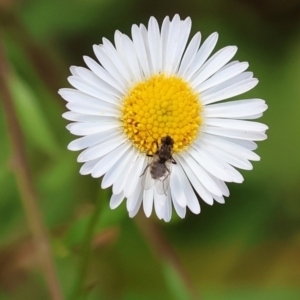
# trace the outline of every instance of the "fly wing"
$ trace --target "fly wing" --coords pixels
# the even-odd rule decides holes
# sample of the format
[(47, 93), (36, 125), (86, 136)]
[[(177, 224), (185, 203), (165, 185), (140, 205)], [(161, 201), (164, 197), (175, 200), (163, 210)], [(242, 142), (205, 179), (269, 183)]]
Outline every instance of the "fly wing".
[(167, 192), (169, 188), (171, 171), (172, 171), (172, 163), (170, 162), (166, 162), (166, 167), (168, 171), (161, 177), (160, 178), (156, 180), (155, 185), (157, 193), (161, 195), (163, 194), (167, 195)]
[[(150, 172), (151, 166), (151, 161), (149, 161), (149, 162), (145, 169), (144, 170), (143, 174), (141, 175), (142, 177), (141, 183), (144, 190), (147, 190), (154, 186), (155, 182), (155, 179), (153, 179)], [(153, 160), (153, 159), (154, 158), (150, 159)]]

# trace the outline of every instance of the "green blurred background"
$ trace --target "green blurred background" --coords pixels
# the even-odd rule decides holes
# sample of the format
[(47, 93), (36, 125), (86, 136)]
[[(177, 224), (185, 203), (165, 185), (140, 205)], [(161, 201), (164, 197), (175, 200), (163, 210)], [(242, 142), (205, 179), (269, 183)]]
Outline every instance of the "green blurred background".
[[(59, 282), (65, 299), (72, 299), (77, 284), (83, 289), (77, 299), (122, 299), (126, 300), (145, 299), (223, 299), (300, 299), (300, 201), (299, 196), (300, 156), (299, 129), (300, 91), (300, 0), (232, 0), (228, 1), (174, 0), (29, 0), (25, 1), (1, 0), (0, 5), (0, 28), (2, 45), (5, 49), (10, 71), (6, 75), (24, 137), (26, 157), (42, 217), (48, 232)], [(224, 205), (216, 204), (211, 207), (201, 201), (201, 215), (188, 214), (183, 221), (174, 214), (171, 223), (165, 224), (153, 216), (148, 221), (142, 214), (133, 220), (129, 218), (124, 204), (112, 212), (108, 207), (110, 190), (101, 191), (99, 180), (79, 175), (80, 166), (76, 161), (77, 154), (67, 150), (67, 145), (73, 138), (65, 128), (67, 122), (60, 117), (66, 110), (64, 101), (56, 94), (59, 88), (68, 86), (69, 65), (84, 65), (82, 55), (94, 57), (91, 45), (101, 43), (102, 36), (112, 40), (116, 28), (129, 35), (132, 23), (147, 23), (150, 16), (155, 16), (161, 23), (165, 15), (173, 16), (177, 12), (183, 18), (190, 16), (193, 22), (192, 35), (200, 30), (204, 37), (215, 31), (220, 34), (217, 50), (230, 44), (240, 47), (235, 59), (249, 62), (251, 70), (260, 81), (259, 85), (243, 98), (255, 97), (265, 99), (270, 107), (260, 121), (269, 125), (268, 139), (259, 145), (257, 152), (262, 158), (259, 163), (255, 162), (253, 172), (241, 171), (245, 179), (243, 185), (229, 184), (231, 194)], [(51, 299), (47, 285), (37, 259), (37, 250), (34, 246), (28, 218), (25, 213), (24, 198), (17, 183), (10, 137), (12, 130), (6, 123), (7, 117), (2, 108), (0, 115), (0, 299)], [(94, 226), (90, 252), (86, 246), (86, 232), (92, 221)], [(102, 204), (99, 219), (91, 219), (97, 202)], [(85, 262), (83, 267), (82, 257), (90, 257)]]

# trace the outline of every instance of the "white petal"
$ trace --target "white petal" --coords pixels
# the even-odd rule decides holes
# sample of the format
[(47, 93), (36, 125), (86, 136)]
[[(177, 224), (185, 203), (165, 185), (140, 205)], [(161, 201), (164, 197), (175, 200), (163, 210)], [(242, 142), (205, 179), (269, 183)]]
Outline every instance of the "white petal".
[(250, 90), (257, 85), (258, 81), (256, 78), (248, 78), (244, 79), (243, 77), (251, 77), (253, 73), (245, 72), (238, 75), (229, 80), (226, 81), (221, 84), (207, 90), (201, 94), (201, 99), (203, 104), (206, 105), (212, 103), (230, 98), (244, 93)]
[(100, 158), (98, 158), (87, 162), (83, 164), (79, 172), (80, 172), (81, 175), (87, 175), (91, 173), (95, 165), (99, 162)]
[(263, 113), (258, 113), (260, 114), (249, 115), (247, 116), (235, 117), (235, 119), (244, 119), (248, 120), (257, 119), (263, 116)]
[(150, 217), (150, 216), (152, 212), (153, 207), (154, 193), (154, 188), (151, 188), (147, 190), (144, 190), (143, 195), (143, 207), (146, 217)]
[(139, 199), (140, 198), (142, 198), (141, 191), (141, 184), (137, 185), (135, 185), (134, 189), (130, 197), (127, 197), (126, 207), (128, 211), (130, 211), (134, 210)]
[(154, 17), (151, 17), (149, 21), (148, 28), (148, 41), (151, 59), (154, 73), (159, 73), (161, 70), (161, 44), (159, 27), (157, 21)]
[(196, 191), (203, 200), (204, 201), (208, 204), (211, 205), (213, 204), (213, 200), (211, 192), (208, 191), (203, 185), (200, 180), (199, 175), (200, 174), (195, 174), (189, 166), (182, 157), (178, 155), (177, 157), (176, 155), (176, 161), (180, 163), (186, 174), (189, 180), (193, 186)]
[(183, 219), (184, 217), (185, 219), (186, 211), (186, 207), (183, 207), (178, 204), (177, 201), (174, 201), (174, 194), (172, 191), (173, 204), (176, 212), (179, 217)]
[(178, 68), (179, 65), (182, 58), (182, 55), (186, 46), (187, 41), (190, 33), (191, 27), (191, 20), (189, 17), (182, 21), (180, 23), (180, 30), (177, 43), (177, 46), (174, 58), (172, 65), (171, 73), (173, 73), (177, 72)]
[(187, 201), (187, 205), (191, 211), (195, 214), (199, 214), (200, 212), (200, 206), (197, 198), (194, 192), (186, 175), (180, 165), (179, 165), (177, 169), (179, 171), (177, 171), (179, 175), (181, 181), (182, 187), (182, 189), (185, 195), (185, 197)]
[(109, 48), (113, 47), (113, 51), (115, 51), (116, 49), (117, 54), (125, 68), (127, 73), (128, 73), (130, 80), (131, 81), (133, 75), (131, 70), (128, 64), (127, 58), (124, 51), (123, 34), (118, 30), (116, 30), (114, 34), (114, 45), (108, 41), (104, 41), (107, 42), (109, 42)]
[(238, 168), (248, 170), (252, 170), (253, 168), (252, 164), (246, 159), (243, 158), (236, 155), (233, 155), (221, 150), (217, 148), (212, 146), (206, 145), (205, 147), (207, 151), (217, 157), (223, 160), (233, 166)]
[(102, 90), (107, 93), (112, 95), (117, 98), (120, 98), (122, 95), (123, 94), (112, 86), (108, 84), (96, 75), (91, 71), (90, 70), (83, 67), (78, 67), (77, 66), (76, 71), (79, 77), (88, 82), (94, 86)]
[(146, 165), (146, 161), (145, 154), (144, 156), (143, 154), (139, 156), (136, 162), (129, 175), (130, 180), (127, 180), (127, 184), (125, 186), (124, 190), (124, 194), (127, 198), (130, 197), (133, 192), (138, 184), (141, 185), (141, 175)]
[(194, 174), (196, 174), (205, 188), (210, 192), (215, 195), (219, 196), (223, 195), (221, 191), (214, 181), (212, 180), (210, 176), (196, 161), (188, 152), (184, 152), (181, 157), (183, 158)]
[(142, 72), (141, 71), (138, 60), (133, 43), (129, 38), (129, 37), (123, 34), (122, 37), (122, 42), (124, 55), (126, 59), (127, 65), (128, 68), (131, 69), (132, 76), (133, 80), (137, 82), (143, 80)]
[(130, 84), (132, 80), (131, 75), (129, 71), (126, 67), (126, 65), (123, 60), (121, 55), (120, 54), (109, 40), (105, 38), (103, 38), (103, 44), (102, 48), (106, 53), (115, 67), (121, 75), (125, 80), (126, 82)]
[[(114, 117), (118, 119), (120, 118), (121, 111), (114, 110), (108, 109), (96, 109), (95, 107), (89, 106), (83, 103), (75, 103), (71, 102), (66, 105), (66, 106), (69, 110), (82, 115), (82, 118), (78, 117), (73, 121), (90, 122), (95, 122), (96, 118), (96, 117), (101, 118), (97, 120), (103, 120), (102, 117)], [(86, 116), (90, 116), (90, 120), (86, 121)]]
[(167, 195), (167, 198), (165, 203), (165, 207), (164, 214), (163, 218), (165, 222), (169, 222), (171, 220), (172, 212), (172, 207), (171, 192), (169, 191)]
[(168, 42), (170, 26), (170, 21), (168, 16), (166, 17), (165, 17), (162, 24), (161, 33), (161, 44), (162, 62), (162, 71), (165, 71), (166, 69), (166, 63), (168, 46)]
[(136, 215), (140, 208), (142, 201), (142, 195), (140, 190), (140, 193), (138, 197), (138, 199), (134, 208), (132, 209), (134, 210), (129, 211), (129, 217), (132, 218)]
[[(103, 48), (103, 46), (94, 45), (93, 48), (95, 54), (97, 58), (101, 64), (107, 71), (109, 74), (117, 80), (122, 87), (126, 87), (127, 85), (127, 83), (125, 79), (120, 73), (115, 65), (111, 60), (110, 55), (106, 53), (106, 52)], [(126, 90), (125, 88), (125, 92), (126, 94)]]
[(211, 57), (193, 76), (190, 81), (193, 88), (199, 85), (219, 70), (234, 56), (237, 50), (237, 46), (229, 46), (220, 50)]
[(104, 132), (97, 133), (82, 137), (73, 141), (68, 145), (68, 149), (72, 151), (76, 151), (80, 150), (96, 145), (110, 137), (115, 135), (116, 133), (115, 129), (111, 129)]
[(102, 122), (92, 123), (80, 123), (78, 122), (69, 124), (66, 127), (72, 134), (81, 136), (86, 135), (88, 135), (96, 133), (108, 131), (108, 130), (113, 129), (118, 132), (117, 128), (121, 127), (122, 125), (121, 123), (117, 121), (105, 122), (104, 117)]
[(152, 177), (151, 173), (150, 172), (150, 160), (146, 158), (147, 164), (144, 168), (144, 169), (141, 175), (142, 179), (142, 181), (141, 182), (144, 189), (147, 190), (155, 186), (155, 181)]
[(107, 154), (119, 146), (127, 141), (127, 137), (124, 136), (119, 133), (116, 133), (116, 135), (112, 137), (110, 137), (104, 141), (97, 145), (87, 149), (81, 153), (78, 157), (77, 161), (80, 162), (85, 162), (96, 158), (101, 157)]
[(133, 159), (135, 161), (137, 153), (133, 147), (131, 147), (126, 151), (124, 155), (124, 159), (122, 160), (112, 168), (109, 170), (107, 172), (104, 176), (102, 180), (101, 187), (104, 189), (114, 184), (113, 189), (113, 194), (117, 194), (121, 193), (123, 189), (122, 188), (118, 189), (115, 188), (117, 180), (119, 180), (119, 182), (123, 182), (124, 177), (129, 167), (132, 163)]
[(133, 43), (137, 56), (139, 63), (141, 67), (146, 78), (148, 78), (150, 75), (150, 70), (149, 61), (147, 55), (146, 47), (143, 40), (142, 34), (140, 29), (137, 25), (133, 25), (131, 30), (132, 34)]
[(260, 99), (248, 99), (246, 100), (239, 100), (221, 103), (209, 105), (205, 106), (205, 116), (209, 117), (232, 118), (242, 117), (246, 117), (250, 115), (258, 114), (263, 112), (269, 107), (265, 103), (265, 101)]
[(120, 169), (119, 173), (114, 173), (115, 175), (114, 183), (113, 188), (113, 192), (116, 193), (123, 191), (128, 181), (132, 180), (129, 176), (131, 171), (135, 166), (137, 160), (140, 155), (140, 153), (136, 148), (132, 147), (131, 148), (131, 154), (126, 156), (126, 164)]
[(71, 76), (67, 78), (69, 79), (68, 80), (71, 85), (84, 93), (99, 99), (115, 105), (120, 106), (120, 99), (106, 92), (99, 86), (92, 85), (90, 82), (86, 81), (80, 77)]
[(214, 198), (218, 203), (223, 204), (225, 203), (224, 197), (222, 197), (214, 196)]
[(224, 181), (231, 182), (233, 181), (233, 179), (230, 172), (229, 171), (229, 166), (224, 162), (220, 160), (216, 157), (213, 157), (206, 152), (204, 148), (205, 147), (201, 147), (194, 145), (193, 144), (193, 148), (189, 147), (189, 153), (197, 162), (200, 165), (208, 172), (214, 176)]
[[(158, 194), (155, 188), (154, 190), (153, 188), (154, 192), (154, 205), (155, 211), (159, 219), (163, 219), (165, 211), (165, 203), (167, 200), (167, 196), (164, 194)], [(168, 192), (170, 192), (169, 190)]]
[(95, 166), (93, 169), (92, 173), (92, 177), (96, 178), (100, 177), (106, 173), (110, 168), (114, 167), (115, 164), (117, 164), (124, 154), (129, 148), (131, 146), (130, 143), (125, 143), (112, 151), (101, 159)]
[(244, 131), (236, 129), (232, 129), (213, 127), (208, 126), (206, 127), (202, 127), (202, 131), (206, 133), (222, 136), (227, 137), (239, 139), (259, 141), (265, 140), (267, 137), (265, 133), (253, 131), (248, 131), (244, 130)]
[[(213, 178), (213, 179), (218, 186), (222, 192), (223, 196), (224, 196), (228, 197), (230, 194), (229, 190), (225, 182), (216, 178)], [(219, 196), (213, 195), (214, 198), (217, 197)]]
[(187, 48), (182, 59), (178, 73), (179, 78), (180, 77), (184, 77), (185, 74), (188, 69), (192, 63), (194, 58), (195, 57), (200, 44), (201, 38), (201, 33), (199, 32), (197, 32), (192, 39)]
[(84, 123), (88, 123), (95, 122), (95, 123), (100, 122), (103, 120), (102, 116), (88, 115), (75, 112), (67, 112), (62, 115), (65, 119), (72, 121), (80, 122)]
[(148, 41), (148, 33), (146, 27), (142, 24), (140, 24), (140, 28), (142, 37), (143, 38), (143, 42), (145, 46), (146, 53), (149, 67), (150, 73), (150, 75), (153, 75), (153, 68), (150, 53), (150, 49)]
[(177, 202), (180, 206), (185, 207), (187, 204), (187, 200), (185, 196), (184, 189), (182, 185), (182, 179), (180, 175), (180, 166), (174, 165), (172, 168), (172, 172), (170, 176), (170, 188), (172, 192), (172, 194), (173, 202)]
[(188, 82), (191, 78), (199, 69), (204, 63), (207, 59), (213, 50), (217, 42), (218, 38), (218, 33), (213, 33), (206, 39), (198, 51), (191, 64), (190, 67), (184, 76), (184, 77)]
[(170, 24), (168, 38), (166, 46), (164, 64), (164, 71), (168, 73), (166, 74), (171, 74), (174, 65), (174, 61), (176, 52), (178, 46), (180, 29), (180, 24), (181, 22), (178, 14), (176, 14)]
[(84, 93), (74, 89), (60, 89), (59, 92), (62, 98), (71, 103), (74, 103), (84, 105), (92, 108), (95, 110), (106, 110), (115, 112), (117, 114), (120, 110), (120, 103), (113, 104), (88, 95)]
[(129, 213), (129, 215), (132, 219), (135, 216), (140, 208), (142, 201), (142, 192), (141, 185), (138, 185), (135, 190), (131, 197), (127, 199), (127, 204), (126, 202), (127, 209)]
[(246, 62), (241, 63), (237, 62), (234, 62), (234, 64), (228, 64), (224, 67), (221, 69), (211, 77), (205, 81), (200, 84), (197, 88), (200, 92), (201, 93), (208, 89), (224, 82), (234, 77), (243, 72), (248, 68), (249, 64)]
[(248, 160), (260, 161), (260, 157), (255, 153), (251, 151), (248, 147), (245, 147), (234, 142), (235, 141), (230, 141), (219, 137), (207, 134), (203, 134), (203, 136), (196, 143), (200, 145), (201, 143), (205, 143), (206, 144), (211, 145), (232, 155), (237, 155), (238, 157), (242, 157)]
[(123, 201), (125, 197), (124, 197), (123, 193), (118, 193), (120, 194), (114, 194), (112, 195), (110, 200), (110, 204), (109, 204), (111, 209), (114, 209), (118, 207)]
[(70, 69), (71, 74), (75, 76), (79, 76), (78, 75), (76, 71), (76, 66), (71, 66)]
[(260, 131), (264, 132), (269, 128), (266, 125), (258, 122), (246, 121), (229, 119), (213, 118), (208, 118), (205, 120), (205, 124), (211, 126), (216, 127), (220, 127), (232, 129), (236, 129), (244, 131)]
[[(241, 146), (249, 150), (253, 150), (257, 149), (258, 146), (257, 145), (255, 142), (248, 140), (243, 140), (234, 138), (219, 136), (220, 139), (228, 141)], [(257, 160), (260, 160), (259, 155)], [(256, 159), (251, 159), (254, 160)]]
[(85, 56), (83, 57), (86, 64), (89, 68), (92, 71), (100, 78), (111, 86), (118, 90), (118, 91), (124, 95), (126, 90), (126, 85), (125, 87), (124, 82), (121, 82), (118, 81), (106, 70), (94, 60), (91, 58), (87, 56)]

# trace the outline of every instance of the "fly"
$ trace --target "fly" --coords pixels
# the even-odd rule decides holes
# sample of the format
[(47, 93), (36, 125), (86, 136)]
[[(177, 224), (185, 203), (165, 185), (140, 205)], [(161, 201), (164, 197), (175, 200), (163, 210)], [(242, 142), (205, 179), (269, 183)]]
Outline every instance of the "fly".
[(142, 181), (142, 185), (145, 190), (150, 189), (155, 183), (158, 194), (166, 194), (168, 189), (170, 180), (171, 168), (172, 164), (176, 164), (176, 162), (172, 156), (172, 152), (174, 140), (168, 135), (161, 139), (161, 144), (159, 147), (157, 141), (156, 141), (158, 149), (154, 155), (147, 155), (153, 158), (152, 159), (145, 169), (141, 176), (143, 176)]

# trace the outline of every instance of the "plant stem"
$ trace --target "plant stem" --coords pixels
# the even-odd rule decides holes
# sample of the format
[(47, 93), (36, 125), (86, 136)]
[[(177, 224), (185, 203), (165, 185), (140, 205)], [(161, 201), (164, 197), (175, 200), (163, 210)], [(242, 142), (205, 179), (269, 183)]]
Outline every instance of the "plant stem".
[(46, 281), (52, 300), (62, 300), (63, 298), (58, 279), (56, 275), (55, 265), (53, 259), (51, 249), (46, 230), (41, 213), (38, 206), (38, 201), (33, 182), (31, 176), (25, 153), (25, 146), (23, 140), (23, 134), (16, 113), (9, 87), (8, 79), (10, 75), (9, 63), (7, 61), (4, 48), (1, 42), (2, 38), (0, 35), (0, 94), (2, 99), (4, 112), (6, 120), (8, 133), (11, 141), (12, 153), (12, 165), (23, 204), (36, 249), (38, 254), (39, 263)]
[(159, 226), (154, 223), (151, 219), (148, 219), (140, 213), (135, 217), (136, 223), (140, 231), (144, 237), (150, 248), (159, 259), (167, 263), (172, 266), (177, 273), (185, 287), (191, 298), (192, 299), (201, 300), (199, 293), (193, 285), (190, 277), (187, 271), (181, 262), (178, 256), (171, 245), (167, 240), (164, 235)]
[(101, 213), (102, 209), (102, 203), (101, 199), (96, 199), (96, 201), (94, 211), (89, 222), (87, 230), (85, 235), (85, 239), (83, 247), (82, 260), (81, 260), (77, 277), (75, 280), (74, 287), (71, 295), (70, 300), (79, 299), (82, 294), (84, 290), (84, 285), (86, 280), (87, 274), (88, 269), (91, 256), (91, 245), (95, 230), (96, 225)]

